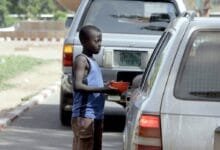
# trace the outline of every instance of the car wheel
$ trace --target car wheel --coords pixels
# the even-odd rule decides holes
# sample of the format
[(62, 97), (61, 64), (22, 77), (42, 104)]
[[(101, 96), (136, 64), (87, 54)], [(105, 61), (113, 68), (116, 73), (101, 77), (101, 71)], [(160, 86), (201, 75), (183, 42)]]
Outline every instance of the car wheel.
[(66, 126), (70, 126), (71, 122), (71, 111), (68, 111), (64, 110), (65, 104), (64, 102), (65, 96), (62, 88), (61, 87), (60, 94), (60, 120), (62, 125)]
[(106, 103), (104, 111), (104, 131), (107, 132), (123, 132), (125, 124), (125, 109), (121, 105), (114, 102), (112, 102), (106, 101)]
[(62, 109), (60, 113), (60, 118), (62, 125), (66, 126), (70, 126), (71, 122), (71, 112), (67, 111), (66, 111)]

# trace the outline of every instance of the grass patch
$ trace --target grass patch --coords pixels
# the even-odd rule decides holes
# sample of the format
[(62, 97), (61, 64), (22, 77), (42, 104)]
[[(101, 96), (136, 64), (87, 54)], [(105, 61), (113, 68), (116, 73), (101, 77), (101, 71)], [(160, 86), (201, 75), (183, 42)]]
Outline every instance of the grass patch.
[(44, 63), (48, 61), (36, 58), (25, 56), (17, 56), (13, 55), (11, 56), (0, 56), (0, 90), (4, 90), (9, 88), (13, 86), (13, 85), (5, 83), (5, 81), (16, 76), (21, 73), (28, 71), (32, 69), (36, 66)]
[(13, 88), (15, 85), (2, 82), (0, 82), (0, 91), (3, 90), (10, 89), (8, 88)]

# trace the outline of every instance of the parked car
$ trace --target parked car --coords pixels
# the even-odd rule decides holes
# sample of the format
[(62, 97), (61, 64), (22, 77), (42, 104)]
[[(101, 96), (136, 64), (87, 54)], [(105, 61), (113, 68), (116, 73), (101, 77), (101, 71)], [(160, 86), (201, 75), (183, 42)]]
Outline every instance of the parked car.
[(220, 69), (220, 18), (198, 18), (188, 14), (186, 16), (178, 18), (170, 24), (160, 39), (150, 59), (142, 78), (141, 84), (131, 95), (130, 103), (127, 109), (127, 113), (126, 126), (124, 132), (124, 150), (220, 150), (220, 144)]
[[(98, 27), (102, 30), (103, 36), (102, 48), (99, 54), (95, 56), (95, 57), (103, 72), (104, 81), (108, 81), (113, 80), (118, 81), (122, 80), (130, 83), (137, 74), (143, 73), (144, 69), (145, 68), (153, 50), (164, 30), (170, 21), (181, 15), (185, 10), (185, 6), (182, 0), (144, 0), (82, 0), (80, 5), (74, 17), (74, 19), (67, 35), (65, 38), (63, 50), (63, 65), (61, 82), (60, 103), (60, 118), (63, 125), (68, 125), (70, 119), (72, 100), (72, 86), (71, 82), (72, 78), (72, 64), (76, 55), (78, 55), (83, 50), (78, 37), (80, 28), (84, 25), (92, 24)], [(107, 99), (116, 101), (121, 100), (121, 96), (108, 96)], [(105, 115), (113, 113), (105, 111)], [(108, 111), (112, 109), (104, 109)], [(118, 112), (122, 114), (122, 111)]]

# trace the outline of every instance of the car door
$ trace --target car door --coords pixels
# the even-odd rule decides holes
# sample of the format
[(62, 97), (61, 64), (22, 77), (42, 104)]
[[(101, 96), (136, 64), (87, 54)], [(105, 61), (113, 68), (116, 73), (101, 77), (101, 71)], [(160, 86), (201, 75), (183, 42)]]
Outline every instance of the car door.
[[(220, 38), (220, 30), (216, 28), (219, 22), (215, 23), (215, 27), (210, 27), (208, 30), (205, 24), (210, 21), (200, 22), (195, 26), (191, 26), (189, 31), (185, 36), (180, 46), (172, 68), (170, 74), (164, 95), (161, 110), (161, 119), (163, 146), (163, 150), (220, 150), (220, 81), (220, 43), (218, 39)], [(201, 30), (197, 27), (202, 24)]]

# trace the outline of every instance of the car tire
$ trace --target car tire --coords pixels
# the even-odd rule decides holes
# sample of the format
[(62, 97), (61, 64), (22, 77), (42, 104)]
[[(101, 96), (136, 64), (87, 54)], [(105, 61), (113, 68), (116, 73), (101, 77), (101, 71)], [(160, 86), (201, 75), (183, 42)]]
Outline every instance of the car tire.
[(114, 102), (110, 102), (106, 101), (107, 106), (106, 104), (104, 110), (104, 131), (107, 132), (123, 132), (125, 125), (125, 120), (126, 116), (125, 109), (121, 105)]
[(60, 91), (60, 120), (62, 125), (65, 126), (70, 126), (71, 122), (71, 112), (69, 111), (64, 110), (65, 102), (64, 104), (65, 95), (61, 86)]
[(63, 126), (70, 126), (71, 122), (71, 112), (67, 111), (66, 111), (62, 109), (60, 113), (60, 117), (61, 123)]

